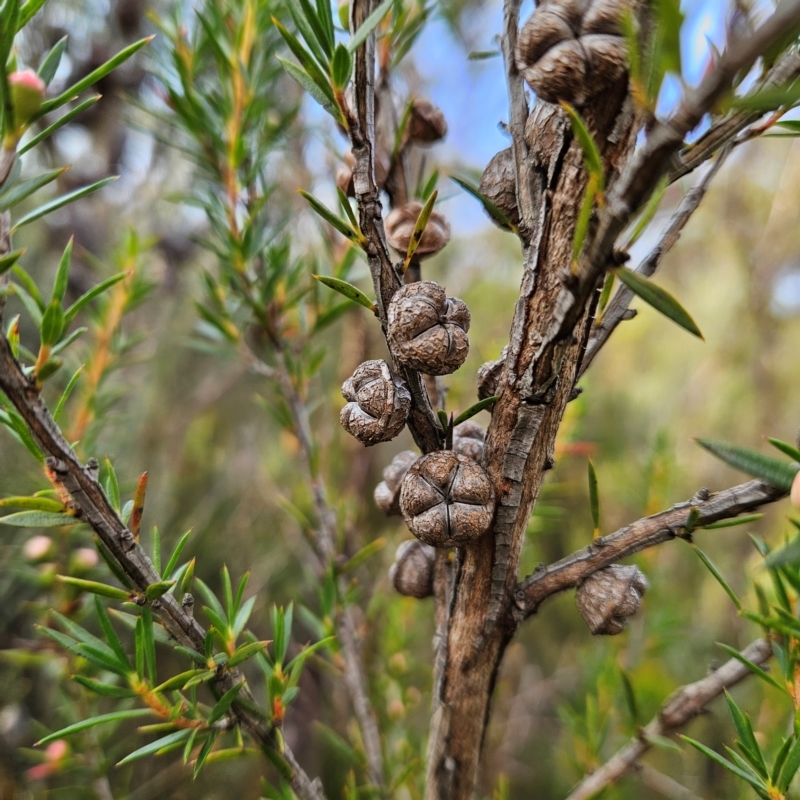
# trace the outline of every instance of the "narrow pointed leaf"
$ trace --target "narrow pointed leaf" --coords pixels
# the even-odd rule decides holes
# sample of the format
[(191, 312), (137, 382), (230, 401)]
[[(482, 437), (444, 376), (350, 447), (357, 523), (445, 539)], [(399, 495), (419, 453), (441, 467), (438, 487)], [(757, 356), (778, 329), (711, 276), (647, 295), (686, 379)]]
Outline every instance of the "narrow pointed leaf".
[(121, 642), (114, 629), (99, 597), (95, 594), (95, 608), (97, 616), (105, 637), (110, 647), (115, 654), (122, 665), (132, 669), (130, 662)]
[(75, 681), (89, 690), (99, 695), (121, 699), (125, 699), (132, 698), (137, 696), (136, 692), (127, 687), (118, 686), (101, 682), (81, 675), (72, 676)]
[(637, 273), (624, 267), (618, 267), (614, 271), (617, 277), (635, 294), (649, 305), (680, 326), (700, 339), (704, 338), (699, 328), (687, 311), (681, 306), (675, 298), (663, 289)]
[(64, 329), (64, 314), (61, 304), (58, 300), (54, 299), (47, 307), (43, 316), (40, 331), (41, 341), (43, 345), (52, 346), (58, 342)]
[(706, 554), (695, 545), (693, 549), (709, 571), (728, 595), (738, 610), (742, 611), (742, 606), (741, 602), (733, 590), (724, 578), (716, 566)]
[(680, 734), (680, 738), (698, 750), (716, 763), (743, 780), (753, 787), (763, 791), (764, 785), (752, 775), (726, 759), (701, 743), (686, 736)]
[(68, 382), (67, 385), (58, 402), (53, 413), (53, 418), (57, 421), (78, 380), (83, 372), (85, 365), (81, 365), (72, 376)]
[(483, 410), (488, 408), (494, 404), (499, 399), (499, 395), (493, 395), (478, 402), (471, 406), (455, 418), (453, 425), (456, 426), (466, 421), (476, 415)]
[(136, 750), (117, 762), (118, 767), (136, 760), (156, 753), (164, 748), (187, 739), (191, 733), (191, 729), (183, 729), (160, 738)]
[(355, 230), (344, 220), (335, 214), (316, 198), (308, 192), (298, 189), (298, 191), (311, 205), (315, 212), (351, 241), (360, 243), (362, 238), (361, 234)]
[(82, 522), (73, 515), (32, 510), (19, 512), (9, 515), (0, 518), (0, 524), (17, 527), (46, 528), (69, 526), (79, 524)]
[(212, 731), (208, 736), (201, 749), (195, 762), (193, 773), (193, 778), (196, 778), (201, 770), (206, 761), (217, 738), (217, 731)]
[(51, 498), (42, 497), (13, 496), (0, 499), (0, 508), (18, 508), (28, 510), (43, 511), (57, 514), (61, 514), (67, 509), (61, 502)]
[(599, 497), (597, 475), (592, 460), (588, 458), (588, 474), (589, 494), (594, 533), (594, 538), (599, 537), (600, 527), (600, 520)]
[(65, 325), (67, 328), (82, 309), (110, 288), (128, 276), (129, 272), (122, 272), (109, 278), (92, 288), (77, 300), (73, 305), (69, 307), (65, 313)]
[(34, 177), (17, 184), (8, 191), (0, 196), (0, 211), (5, 211), (12, 208), (40, 189), (52, 182), (67, 171), (68, 167), (61, 167), (61, 168), (50, 170)]
[(788, 790), (790, 785), (800, 766), (800, 739), (795, 739), (795, 741), (786, 757), (786, 759), (781, 771), (778, 786), (779, 790), (784, 793)]
[(465, 191), (477, 199), (483, 206), (486, 212), (503, 227), (516, 233), (517, 229), (504, 212), (495, 204), (480, 192), (478, 188), (465, 179), (450, 175), (449, 177)]
[(176, 545), (174, 550), (162, 574), (168, 579), (171, 578), (172, 574), (176, 567), (183, 550), (191, 535), (192, 531), (191, 529), (183, 534)]
[(68, 41), (68, 36), (64, 36), (53, 46), (44, 58), (38, 70), (38, 74), (44, 83), (49, 86), (58, 69), (60, 63)]
[(780, 451), (787, 455), (794, 460), (800, 462), (800, 449), (790, 444), (775, 438), (768, 438), (767, 441)]
[(58, 575), (58, 578), (64, 583), (74, 586), (82, 591), (119, 600), (128, 600), (130, 597), (130, 592), (119, 588), (98, 582), (76, 578), (69, 576)]
[(596, 177), (598, 183), (597, 188), (599, 192), (604, 192), (604, 173), (602, 156), (593, 137), (581, 115), (569, 104), (561, 101), (561, 106), (569, 116), (573, 132), (583, 152), (587, 170), (591, 175)]
[(336, 291), (352, 301), (374, 312), (376, 307), (369, 297), (356, 287), (346, 281), (328, 276), (314, 275), (312, 277), (324, 285)]
[(403, 271), (407, 270), (413, 256), (416, 251), (423, 236), (435, 203), (438, 197), (438, 191), (434, 191), (427, 200), (421, 210), (417, 219), (409, 241)]
[(143, 515), (148, 479), (148, 473), (144, 472), (139, 478), (133, 501), (133, 505), (130, 526), (135, 539), (139, 539), (141, 520)]
[(353, 67), (353, 60), (351, 54), (343, 44), (339, 43), (334, 52), (331, 69), (334, 86), (338, 89), (344, 89), (349, 83)]
[(729, 655), (743, 664), (753, 673), (782, 692), (788, 694), (787, 688), (771, 675), (762, 668), (746, 658), (736, 649), (723, 643), (717, 642), (717, 645), (725, 651)]
[(26, 252), (26, 248), (20, 248), (0, 257), (0, 275), (2, 275), (14, 266), (19, 258)]
[(49, 137), (58, 130), (71, 121), (77, 116), (92, 106), (101, 99), (101, 95), (98, 94), (82, 102), (70, 110), (57, 120), (32, 138), (19, 148), (18, 153), (21, 155), (35, 147), (41, 142)]
[(790, 491), (792, 483), (800, 465), (792, 465), (785, 462), (762, 454), (755, 450), (741, 446), (716, 440), (698, 438), (694, 440), (702, 447), (729, 465), (787, 493)]
[(74, 237), (70, 237), (61, 258), (57, 272), (51, 297), (51, 301), (57, 301), (61, 304), (66, 293), (68, 283)]
[(341, 112), (333, 99), (329, 94), (330, 87), (325, 83), (322, 87), (304, 70), (294, 63), (280, 56), (276, 56), (277, 60), (288, 74), (305, 90), (330, 114), (337, 120), (341, 120)]
[(253, 657), (259, 653), (271, 643), (268, 639), (264, 641), (258, 641), (243, 645), (237, 649), (227, 662), (228, 668), (233, 668)]
[(63, 105), (99, 81), (131, 57), (140, 49), (155, 37), (149, 36), (130, 45), (122, 50), (102, 65), (68, 88), (58, 96), (44, 102), (38, 112), (34, 115), (33, 120), (38, 119), (53, 110)]
[(151, 709), (132, 709), (113, 712), (81, 721), (42, 738), (36, 744), (36, 746), (42, 746), (56, 740), (98, 725), (139, 718), (155, 714)]
[(747, 759), (763, 778), (768, 778), (767, 768), (754, 734), (749, 716), (741, 711), (729, 693), (725, 691), (725, 698), (739, 738)]
[(722, 520), (702, 526), (702, 530), (710, 530), (721, 529), (746, 524), (757, 521), (763, 517), (763, 514), (751, 514), (725, 520)]
[(394, 0), (384, 0), (364, 21), (347, 44), (347, 48), (351, 54), (354, 54), (358, 47), (365, 42), (368, 37), (375, 29), (392, 6)]
[(19, 220), (12, 228), (13, 232), (30, 223), (77, 200), (89, 195), (95, 192), (109, 184), (118, 180), (118, 176), (112, 176), (76, 190), (65, 195), (59, 197), (33, 210)]
[(212, 725), (223, 717), (230, 707), (238, 694), (244, 686), (244, 681), (241, 681), (225, 692), (221, 698), (217, 702), (210, 714), (207, 720), (207, 725)]
[(773, 766), (770, 779), (772, 784), (777, 786), (778, 784), (782, 769), (786, 761), (788, 754), (796, 740), (795, 736), (790, 736), (785, 740), (776, 756)]

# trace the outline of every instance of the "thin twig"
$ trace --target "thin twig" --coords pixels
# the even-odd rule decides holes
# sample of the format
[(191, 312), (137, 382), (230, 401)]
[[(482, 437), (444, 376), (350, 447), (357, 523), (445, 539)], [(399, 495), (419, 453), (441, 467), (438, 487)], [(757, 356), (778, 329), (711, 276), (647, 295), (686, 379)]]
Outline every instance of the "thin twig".
[[(636, 272), (645, 277), (651, 277), (659, 267), (663, 259), (676, 243), (685, 227), (705, 196), (711, 183), (733, 148), (730, 142), (719, 154), (713, 164), (700, 181), (687, 192), (676, 210), (658, 242), (637, 268)], [(629, 305), (635, 294), (625, 286), (621, 286), (610, 303), (600, 323), (593, 331), (586, 350), (579, 375), (581, 377), (617, 327), (626, 317)]]
[[(664, 704), (656, 717), (606, 763), (585, 779), (571, 792), (566, 800), (589, 800), (605, 788), (621, 779), (653, 745), (655, 737), (664, 737), (681, 728), (704, 711), (707, 704), (728, 689), (753, 673), (739, 660), (732, 658), (716, 670), (701, 680), (678, 689)], [(760, 666), (772, 657), (771, 643), (765, 639), (757, 639), (741, 652), (742, 657)]]
[[(93, 471), (82, 464), (48, 411), (33, 383), (25, 376), (10, 350), (7, 340), (0, 334), (0, 388), (22, 417), (31, 433), (47, 457), (47, 463), (67, 490), (80, 513), (81, 520), (90, 526), (138, 591), (144, 593), (148, 586), (161, 580), (149, 557), (111, 505)], [(287, 745), (282, 745), (265, 713), (256, 707), (249, 692), (245, 687), (231, 708), (241, 725), (263, 750), (280, 754), (292, 768), (291, 786), (302, 800), (325, 800), (319, 781), (312, 781), (298, 765)], [(171, 594), (166, 594), (152, 604), (167, 631), (180, 644), (205, 655), (206, 631)], [(221, 670), (213, 682), (214, 691), (220, 696), (239, 682), (241, 677), (236, 670)]]
[[(393, 295), (401, 287), (401, 280), (391, 258), (384, 231), (379, 189), (376, 183), (374, 171), (375, 125), (375, 36), (373, 32), (356, 51), (354, 78), (355, 110), (348, 109), (348, 131), (355, 163), (353, 172), (355, 193), (359, 214), (359, 225), (367, 241), (365, 249), (376, 295), (376, 304), (383, 331), (386, 332), (386, 311)], [(412, 397), (412, 407), (408, 422), (409, 431), (424, 454), (440, 448), (440, 426), (430, 401), (420, 373), (395, 363), (394, 368), (406, 381)], [(372, 0), (354, 0), (351, 4), (351, 30), (357, 30), (377, 4)]]
[(785, 492), (755, 480), (710, 495), (705, 489), (689, 501), (677, 504), (670, 509), (639, 520), (609, 535), (597, 539), (590, 545), (548, 566), (540, 568), (515, 587), (513, 616), (520, 621), (535, 613), (544, 601), (555, 594), (578, 586), (592, 574), (631, 555), (680, 536), (688, 537), (685, 527), (694, 511), (699, 515), (695, 519), (694, 528), (699, 528), (717, 521), (734, 517), (785, 497)]

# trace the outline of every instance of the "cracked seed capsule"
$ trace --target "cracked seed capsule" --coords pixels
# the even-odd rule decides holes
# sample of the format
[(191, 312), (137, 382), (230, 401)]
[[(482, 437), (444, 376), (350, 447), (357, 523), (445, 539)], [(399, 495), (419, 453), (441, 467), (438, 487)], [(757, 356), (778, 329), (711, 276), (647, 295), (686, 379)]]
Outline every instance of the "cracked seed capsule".
[[(481, 177), (479, 186), (480, 192), (500, 209), (514, 226), (518, 226), (520, 221), (517, 201), (515, 168), (512, 148), (508, 148), (496, 154), (491, 160), (485, 169)], [(506, 227), (493, 217), (489, 216), (493, 223), (500, 227)]]
[(383, 481), (377, 485), (374, 491), (374, 499), (378, 507), (388, 515), (400, 515), (399, 499), (400, 489), (402, 481), (411, 466), (420, 456), (415, 452), (408, 450), (397, 454), (392, 461), (383, 471)]
[(387, 363), (382, 360), (370, 360), (361, 364), (354, 373), (342, 386), (342, 394), (348, 402), (340, 412), (340, 422), (345, 429), (366, 446), (392, 440), (403, 428), (410, 412), (411, 396), (405, 382), (391, 371)]
[(564, 101), (580, 106), (609, 88), (615, 82), (624, 76), (628, 68), (627, 48), (624, 39), (622, 22), (626, 14), (635, 14), (642, 0), (550, 0), (539, 5), (521, 29), (515, 56), (519, 71), (539, 97), (549, 103)]
[(411, 106), (406, 133), (408, 141), (418, 145), (427, 145), (441, 140), (447, 135), (447, 125), (445, 117), (441, 110), (426, 99), (415, 99)]
[(576, 604), (580, 613), (593, 635), (615, 635), (620, 633), (626, 628), (628, 619), (638, 611), (642, 598), (648, 586), (646, 578), (636, 566), (612, 565), (593, 574), (583, 582), (576, 592)]
[(396, 590), (402, 595), (422, 599), (433, 595), (433, 587), (435, 552), (434, 548), (416, 539), (403, 541), (397, 549), (395, 559), (389, 571), (389, 578)]
[[(401, 207), (393, 210), (388, 214), (385, 220), (385, 232), (389, 245), (404, 257), (406, 253), (418, 218), (423, 207), (423, 203), (412, 201)], [(423, 234), (414, 254), (415, 259), (422, 260), (436, 254), (446, 246), (450, 239), (451, 232), (449, 224), (444, 216), (440, 212), (433, 210), (429, 218)]]
[(479, 464), (452, 451), (437, 451), (422, 457), (411, 467), (403, 480), (400, 497), (400, 508), (406, 523), (413, 534), (422, 541), (434, 547), (448, 547), (465, 545), (484, 534), (491, 526), (494, 510), (494, 491), (488, 475)]
[(467, 334), (470, 323), (470, 314), (466, 305), (459, 298), (448, 298), (440, 285), (432, 281), (419, 281), (402, 286), (392, 298), (387, 311), (387, 331), (389, 343), (393, 354), (399, 363), (430, 375), (443, 375), (455, 372), (464, 362), (469, 352), (469, 340)]
[(468, 420), (455, 427), (453, 431), (453, 451), (458, 454), (462, 455), (478, 463), (482, 461), (486, 436), (486, 432), (480, 425), (475, 422)]

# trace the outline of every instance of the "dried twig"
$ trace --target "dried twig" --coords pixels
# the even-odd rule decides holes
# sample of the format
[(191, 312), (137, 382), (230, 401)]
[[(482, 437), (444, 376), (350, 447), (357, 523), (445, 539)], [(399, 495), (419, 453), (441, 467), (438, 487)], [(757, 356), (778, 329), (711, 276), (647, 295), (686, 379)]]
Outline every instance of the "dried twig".
[(694, 523), (695, 529), (723, 519), (729, 519), (785, 497), (785, 492), (754, 480), (710, 495), (704, 489), (692, 500), (677, 504), (670, 509), (639, 520), (609, 535), (597, 539), (585, 548), (535, 572), (517, 585), (514, 597), (515, 601), (514, 616), (519, 622), (535, 613), (544, 601), (555, 594), (578, 586), (590, 575), (633, 554), (686, 534), (685, 528), (694, 509), (698, 515)]
[[(31, 433), (47, 457), (48, 464), (70, 494), (83, 521), (90, 526), (112, 555), (136, 589), (144, 593), (148, 586), (161, 580), (150, 559), (110, 504), (97, 479), (94, 471), (82, 464), (48, 411), (33, 383), (25, 376), (10, 350), (7, 340), (0, 334), (0, 388), (22, 417)], [(231, 708), (240, 724), (264, 750), (281, 754), (292, 770), (291, 786), (301, 800), (323, 800), (324, 796), (319, 780), (312, 781), (297, 763), (288, 746), (282, 745), (266, 715), (258, 709), (248, 691), (244, 688)], [(167, 631), (180, 644), (204, 655), (206, 631), (171, 594), (166, 594), (152, 604)], [(220, 696), (242, 679), (236, 670), (221, 669), (212, 684), (215, 692)]]
[[(740, 661), (733, 657), (719, 668), (701, 680), (678, 689), (664, 704), (656, 717), (606, 763), (585, 779), (571, 792), (566, 800), (586, 800), (597, 795), (602, 789), (616, 782), (635, 766), (640, 758), (650, 749), (654, 738), (667, 736), (685, 725), (704, 711), (707, 704), (728, 689), (753, 673)], [(741, 656), (759, 666), (772, 658), (771, 643), (765, 639), (757, 639), (741, 652)]]

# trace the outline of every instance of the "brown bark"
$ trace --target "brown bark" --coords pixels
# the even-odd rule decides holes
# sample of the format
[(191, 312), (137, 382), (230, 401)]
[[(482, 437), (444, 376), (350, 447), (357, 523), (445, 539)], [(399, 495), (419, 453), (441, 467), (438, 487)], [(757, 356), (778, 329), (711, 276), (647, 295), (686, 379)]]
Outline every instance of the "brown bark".
[[(523, 232), (524, 273), (512, 328), (511, 343), (487, 439), (486, 464), (499, 502), (492, 532), (474, 545), (463, 548), (457, 568), (447, 647), (447, 661), (429, 754), (426, 800), (468, 800), (475, 790), (479, 758), (493, 686), (502, 655), (514, 629), (508, 613), (524, 533), (546, 471), (551, 466), (555, 436), (573, 389), (586, 340), (591, 304), (584, 308), (573, 330), (564, 338), (548, 341), (565, 280), (570, 281), (575, 222), (588, 184), (583, 152), (555, 107), (540, 103), (534, 111), (535, 122), (528, 126), (528, 142), (548, 142), (546, 147), (537, 144), (538, 160), (530, 151), (522, 156), (532, 167), (530, 176), (536, 216)], [(611, 86), (600, 107), (582, 109), (607, 164), (607, 184), (611, 184), (634, 146), (634, 117), (621, 115), (627, 94), (627, 83)]]

